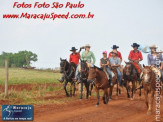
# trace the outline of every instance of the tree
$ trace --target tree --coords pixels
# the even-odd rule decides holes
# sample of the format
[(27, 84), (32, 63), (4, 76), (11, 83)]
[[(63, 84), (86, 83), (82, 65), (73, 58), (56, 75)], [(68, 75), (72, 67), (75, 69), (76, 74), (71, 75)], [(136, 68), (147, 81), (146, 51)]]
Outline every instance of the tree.
[(7, 59), (9, 60), (9, 67), (15, 66), (16, 67), (23, 67), (25, 66), (30, 67), (31, 62), (34, 61), (34, 62), (38, 60), (37, 57), (37, 55), (36, 54), (31, 52), (32, 51), (28, 51), (24, 50), (26, 51), (20, 51), (17, 53), (10, 53), (2, 52), (2, 54), (0, 56), (0, 66), (4, 66), (4, 60)]

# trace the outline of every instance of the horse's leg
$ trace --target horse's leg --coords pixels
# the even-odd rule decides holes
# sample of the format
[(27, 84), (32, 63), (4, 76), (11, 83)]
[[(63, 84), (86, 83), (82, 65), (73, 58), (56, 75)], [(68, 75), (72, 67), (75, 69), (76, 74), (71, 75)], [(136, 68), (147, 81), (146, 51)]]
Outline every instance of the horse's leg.
[(110, 87), (109, 94), (109, 98), (111, 101), (112, 97), (112, 94), (114, 85)]
[(141, 89), (140, 87), (139, 93), (139, 97), (141, 97)]
[(104, 89), (103, 98), (103, 103), (106, 104), (105, 97), (105, 91)]
[(100, 99), (99, 93), (99, 89), (96, 88), (97, 99), (97, 103), (96, 106), (100, 105), (99, 104), (99, 97)]
[(70, 90), (70, 97), (72, 97), (72, 87), (73, 83), (71, 81)]
[(86, 93), (86, 99), (88, 99), (89, 93), (89, 84), (86, 80), (85, 82), (84, 85), (85, 83)]
[(127, 97), (130, 98), (129, 91), (129, 86), (127, 81), (126, 84)]
[(91, 83), (90, 87), (91, 85), (91, 88), (89, 92), (90, 97), (92, 95), (93, 83)]
[(75, 96), (76, 86), (74, 81), (73, 84), (73, 96)]
[(64, 84), (64, 89), (67, 97), (69, 97), (69, 95), (66, 88), (68, 82), (66, 80)]
[(152, 90), (149, 94), (148, 98), (149, 97), (148, 101), (149, 105), (149, 106), (148, 110), (147, 115), (150, 115), (152, 112), (153, 103), (154, 95), (154, 91)]
[(145, 102), (145, 103), (147, 107), (148, 110), (148, 93), (146, 89), (144, 89)]
[(82, 97), (83, 93), (83, 81), (81, 79), (81, 88), (80, 99), (82, 99), (83, 95)]
[(109, 99), (108, 88), (105, 89), (106, 101), (106, 105), (108, 103)]
[(118, 95), (119, 90), (118, 83), (119, 81), (117, 79), (117, 86), (116, 93), (118, 97)]

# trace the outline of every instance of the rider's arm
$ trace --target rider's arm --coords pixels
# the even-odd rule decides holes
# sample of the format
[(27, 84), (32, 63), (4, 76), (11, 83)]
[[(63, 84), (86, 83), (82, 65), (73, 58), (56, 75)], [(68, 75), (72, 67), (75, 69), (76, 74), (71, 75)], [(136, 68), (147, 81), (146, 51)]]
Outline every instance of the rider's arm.
[(149, 67), (151, 65), (150, 54), (148, 54), (147, 59)]
[(69, 63), (71, 63), (72, 59), (70, 54), (69, 59)]
[(100, 67), (102, 67), (102, 63), (100, 59)]
[(84, 60), (84, 52), (82, 52), (81, 59), (82, 60)]
[(91, 55), (93, 60), (93, 64), (95, 64), (96, 60), (96, 59), (93, 52), (92, 51), (92, 55)]

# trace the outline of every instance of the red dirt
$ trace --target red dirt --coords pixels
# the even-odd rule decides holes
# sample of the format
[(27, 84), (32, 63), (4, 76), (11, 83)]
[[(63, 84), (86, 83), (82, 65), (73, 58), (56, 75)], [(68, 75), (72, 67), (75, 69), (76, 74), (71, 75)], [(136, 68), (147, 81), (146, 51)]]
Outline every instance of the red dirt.
[[(128, 122), (154, 122), (155, 120), (155, 116), (154, 111), (152, 115), (148, 116), (146, 114), (146, 107), (143, 98), (139, 99), (140, 98), (134, 98), (136, 99), (132, 101), (128, 99), (127, 99), (125, 94), (124, 94), (116, 99), (110, 100), (108, 105), (104, 105), (101, 99), (100, 104), (98, 107), (95, 106), (96, 102), (96, 98), (94, 98), (87, 100), (77, 100), (67, 104), (68, 105), (58, 106), (52, 105), (42, 106), (40, 110), (40, 112), (38, 108), (35, 109), (35, 113), (34, 120), (36, 122), (65, 122), (63, 121), (70, 122), (119, 122), (123, 121)], [(163, 101), (161, 101), (161, 105), (163, 105)], [(163, 108), (161, 108), (161, 112), (163, 112)], [(163, 122), (163, 115), (161, 119)]]
[[(144, 95), (142, 95), (142, 99), (138, 98), (137, 94), (134, 100), (127, 99), (126, 92), (127, 91), (124, 91), (121, 96), (118, 97), (118, 98), (114, 95), (112, 100), (106, 105), (103, 104), (102, 100), (100, 100), (100, 105), (97, 107), (95, 106), (96, 102), (96, 97), (89, 98), (89, 100), (84, 99), (82, 100), (73, 100), (68, 101), (68, 100), (73, 98), (68, 98), (66, 103), (59, 105), (54, 104), (48, 105), (34, 105), (34, 122), (85, 122), (123, 122), (121, 121), (130, 122), (154, 122), (155, 120), (155, 113), (154, 111), (152, 115), (148, 116), (146, 114), (147, 111), (144, 100)], [(57, 95), (59, 96), (50, 97), (46, 97), (43, 99), (56, 99), (60, 98), (61, 101), (64, 97), (67, 97), (60, 94)], [(161, 100), (161, 121), (163, 122), (163, 100)], [(154, 107), (155, 109), (155, 104)]]

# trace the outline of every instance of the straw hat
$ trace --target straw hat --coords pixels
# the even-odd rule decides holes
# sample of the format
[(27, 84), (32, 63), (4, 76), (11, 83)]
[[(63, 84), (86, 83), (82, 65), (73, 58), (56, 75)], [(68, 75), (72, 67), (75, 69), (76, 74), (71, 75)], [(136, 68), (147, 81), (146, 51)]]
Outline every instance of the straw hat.
[(152, 49), (156, 49), (159, 48), (155, 46), (157, 45), (152, 44), (154, 45), (152, 45), (148, 48)]
[(88, 43), (87, 45), (86, 43), (85, 48), (87, 47), (91, 47)]

